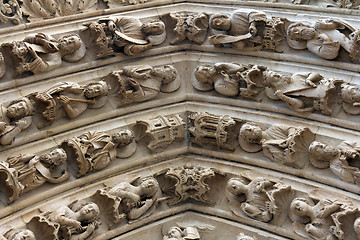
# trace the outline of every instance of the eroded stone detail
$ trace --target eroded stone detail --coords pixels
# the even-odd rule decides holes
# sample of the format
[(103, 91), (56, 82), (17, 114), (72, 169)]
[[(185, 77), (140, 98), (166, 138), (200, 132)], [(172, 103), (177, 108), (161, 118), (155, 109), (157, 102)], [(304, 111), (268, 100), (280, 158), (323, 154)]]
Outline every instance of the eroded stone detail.
[(19, 76), (26, 72), (31, 72), (35, 74), (47, 72), (60, 67), (63, 60), (67, 62), (77, 62), (83, 58), (86, 52), (86, 48), (79, 35), (75, 34), (70, 34), (64, 35), (58, 39), (56, 39), (51, 36), (44, 33), (37, 33), (26, 36), (23, 41), (15, 41), (11, 43), (5, 43), (0, 46), (8, 48), (12, 58), (16, 73)]
[(179, 228), (181, 227), (173, 226), (168, 230), (167, 235), (163, 237), (163, 240), (187, 240), (185, 239), (201, 240), (200, 235), (196, 227), (187, 227), (184, 229)]
[(0, 3), (0, 10), (1, 8), (0, 15), (0, 21), (4, 23), (11, 21), (15, 24), (20, 24), (22, 20), (22, 12), (20, 8), (20, 6), (17, 0), (13, 0), (9, 1), (5, 0), (2, 0)]
[(290, 186), (282, 184), (279, 180), (262, 177), (255, 177), (255, 176), (244, 171), (241, 175), (250, 182), (247, 184), (243, 178), (236, 177), (228, 180), (225, 192), (228, 199), (231, 211), (236, 215), (241, 216), (245, 215), (256, 220), (264, 222), (268, 222), (272, 221), (280, 224), (286, 220), (287, 214), (287, 210), (293, 197), (294, 192)]
[(0, 161), (0, 172), (3, 176), (1, 184), (3, 186), (8, 199), (8, 203), (14, 202), (16, 200), (23, 194), (37, 188), (47, 182), (55, 184), (62, 182), (68, 179), (70, 175), (66, 170), (59, 170), (61, 165), (62, 165), (66, 162), (67, 156), (63, 149), (58, 148), (49, 153), (38, 156), (29, 154), (24, 155), (22, 154), (10, 157), (4, 161)]
[(187, 39), (191, 41), (196, 43), (201, 44), (205, 41), (207, 33), (209, 21), (209, 17), (207, 13), (201, 12), (203, 13), (187, 12), (173, 12), (163, 16), (161, 19), (165, 22), (168, 31), (167, 34), (170, 44), (174, 44), (183, 41)]
[(101, 58), (118, 54), (122, 52), (128, 55), (136, 55), (152, 47), (153, 46), (161, 44), (165, 39), (166, 35), (165, 30), (165, 26), (163, 22), (159, 20), (149, 20), (143, 23), (137, 18), (122, 16), (100, 19), (98, 22), (94, 22), (87, 24), (94, 40), (94, 44), (96, 48), (97, 58)]
[(297, 168), (304, 168), (309, 161), (308, 152), (309, 145), (315, 140), (315, 134), (308, 128), (294, 127), (281, 124), (274, 124), (264, 131), (255, 123), (248, 122), (242, 125), (239, 135), (239, 143), (242, 149), (248, 152), (257, 152), (263, 149), (263, 154), (272, 161), (276, 162), (276, 163), (288, 165)]
[(235, 125), (235, 121), (231, 117), (226, 115), (220, 116), (212, 114), (206, 113), (196, 113), (192, 114), (188, 117), (192, 120), (192, 126), (188, 129), (192, 137), (190, 141), (204, 147), (210, 147), (219, 149), (234, 150), (234, 147), (228, 143), (228, 137), (231, 127)]
[(151, 1), (152, 0), (104, 0), (104, 2), (106, 2), (108, 4), (109, 8), (114, 8), (119, 7), (125, 5), (136, 5), (144, 3)]
[(23, 240), (21, 239), (28, 240), (35, 240), (35, 236), (33, 232), (27, 229), (19, 229), (9, 228), (9, 229), (2, 233), (2, 236), (0, 233), (0, 240)]
[(161, 92), (169, 93), (175, 91), (179, 88), (181, 83), (177, 71), (174, 66), (170, 65), (157, 66), (153, 67), (149, 65), (140, 65), (136, 66), (125, 66), (122, 70), (113, 72), (105, 77), (105, 81), (109, 83), (113, 88), (115, 103), (119, 107), (130, 103), (146, 101), (156, 97)]
[(244, 233), (240, 233), (237, 237), (236, 240), (257, 240), (257, 238), (252, 236), (246, 235)]
[(101, 223), (98, 219), (100, 212), (99, 207), (93, 202), (89, 202), (81, 200), (67, 206), (63, 206), (55, 210), (43, 213), (40, 215), (34, 216), (26, 226), (35, 233), (36, 239), (43, 240), (55, 240), (59, 239), (70, 240), (80, 240), (91, 239), (96, 230)]

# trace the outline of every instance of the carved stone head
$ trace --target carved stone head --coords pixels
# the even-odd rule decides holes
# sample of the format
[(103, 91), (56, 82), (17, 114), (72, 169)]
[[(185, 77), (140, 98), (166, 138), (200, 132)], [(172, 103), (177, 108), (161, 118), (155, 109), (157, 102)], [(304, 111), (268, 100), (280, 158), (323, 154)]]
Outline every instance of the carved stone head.
[(66, 161), (67, 157), (66, 153), (62, 148), (59, 148), (52, 150), (50, 153), (41, 155), (40, 157), (40, 161), (43, 163), (44, 163), (50, 167), (53, 167), (62, 165)]
[(172, 82), (176, 79), (177, 75), (177, 71), (175, 67), (171, 65), (164, 65), (162, 66), (156, 66), (152, 68), (151, 74), (162, 79), (162, 83), (165, 84)]
[(242, 179), (238, 178), (230, 178), (227, 183), (226, 188), (229, 192), (235, 195), (239, 195), (245, 193), (247, 191), (247, 187)]
[(100, 97), (108, 95), (110, 88), (106, 82), (102, 81), (98, 81), (96, 82), (92, 82), (86, 85), (84, 90), (84, 94), (86, 98), (90, 99), (93, 98)]
[(143, 178), (139, 186), (141, 190), (141, 195), (143, 196), (150, 197), (154, 196), (159, 189), (159, 185), (156, 179), (151, 177), (147, 178)]
[(195, 77), (199, 82), (213, 84), (214, 82), (214, 77), (218, 74), (216, 69), (214, 66), (208, 65), (201, 65), (197, 67), (195, 71)]
[(334, 147), (330, 145), (327, 145), (323, 143), (316, 141), (315, 141), (311, 143), (309, 147), (309, 153), (314, 159), (324, 161), (329, 161), (333, 159), (334, 157), (338, 155), (339, 151)]
[(112, 135), (112, 139), (114, 143), (119, 143), (120, 148), (121, 147), (126, 146), (133, 142), (134, 140), (134, 135), (133, 131), (132, 131), (128, 129), (124, 129)]
[(302, 23), (295, 23), (290, 25), (287, 31), (288, 36), (290, 39), (298, 41), (303, 40), (307, 41), (310, 40), (314, 39), (316, 35), (316, 30), (312, 27), (309, 26)]
[(142, 27), (142, 31), (147, 35), (160, 35), (164, 33), (165, 31), (165, 25), (162, 21), (158, 20), (151, 20), (143, 23)]
[(92, 202), (86, 202), (79, 205), (75, 206), (73, 210), (78, 214), (80, 215), (80, 221), (84, 221), (91, 222), (93, 221), (99, 216), (100, 212), (98, 205)]
[(168, 237), (170, 238), (181, 239), (182, 235), (182, 231), (179, 227), (173, 226), (175, 227), (171, 227), (168, 232)]
[(347, 103), (352, 104), (356, 102), (360, 102), (360, 88), (356, 86), (353, 86), (348, 84), (344, 84), (343, 83), (341, 92), (343, 101)]
[(69, 34), (62, 36), (58, 41), (58, 48), (62, 55), (64, 60), (68, 62), (76, 62), (83, 58), (86, 52), (86, 48), (84, 44), (79, 35), (75, 34)]
[(243, 124), (240, 130), (240, 137), (241, 135), (243, 139), (249, 143), (254, 143), (259, 144), (262, 138), (262, 131), (260, 127), (251, 123), (246, 123), (244, 124)]
[(310, 211), (312, 211), (312, 206), (314, 205), (309, 199), (303, 198), (296, 198), (292, 200), (292, 201), (289, 208), (289, 216), (292, 221), (297, 221), (303, 223), (310, 221), (309, 214), (310, 216)]
[(209, 21), (210, 23), (210, 27), (217, 30), (226, 31), (230, 30), (231, 26), (231, 20), (229, 15), (227, 14), (219, 13), (221, 14), (215, 14), (211, 16)]
[(34, 102), (29, 99), (30, 98), (24, 97), (13, 101), (8, 105), (6, 113), (7, 117), (12, 121), (15, 121), (28, 116), (32, 115), (34, 111)]
[(35, 236), (33, 232), (27, 229), (19, 229), (17, 230), (13, 230), (5, 234), (5, 237), (10, 240), (35, 240)]

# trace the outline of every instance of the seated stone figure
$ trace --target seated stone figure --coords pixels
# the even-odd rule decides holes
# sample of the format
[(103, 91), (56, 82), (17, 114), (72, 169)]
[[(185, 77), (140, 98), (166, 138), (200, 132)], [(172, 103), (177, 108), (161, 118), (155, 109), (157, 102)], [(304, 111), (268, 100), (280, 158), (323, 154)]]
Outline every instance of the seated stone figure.
[(30, 126), (32, 122), (32, 116), (34, 112), (34, 102), (27, 98), (28, 97), (24, 97), (13, 101), (8, 104), (1, 104), (0, 121), (0, 145), (8, 145), (12, 143), (18, 134), (19, 134)]
[(329, 168), (334, 174), (346, 182), (360, 184), (360, 168), (350, 165), (349, 162), (357, 162), (357, 166), (360, 166), (360, 155), (359, 151), (360, 149), (358, 143), (348, 142), (342, 142), (336, 147), (316, 141), (313, 141), (309, 147), (310, 163), (314, 166), (321, 169)]
[[(333, 240), (337, 239), (331, 230), (335, 227), (335, 224), (332, 216), (337, 212), (341, 211), (341, 204), (327, 200), (320, 200), (316, 205), (311, 199), (303, 198), (295, 198), (292, 202), (289, 209), (289, 213), (290, 219), (294, 221), (293, 227), (296, 233), (305, 237), (310, 237), (317, 240)], [(305, 233), (301, 232), (305, 229)]]
[(95, 46), (97, 49), (97, 57), (101, 58), (112, 55), (115, 55), (122, 51), (127, 55), (136, 55), (152, 47), (161, 43), (165, 40), (165, 26), (163, 22), (159, 20), (152, 20), (142, 23), (138, 18), (122, 16), (101, 19), (97, 22), (87, 24), (90, 31), (95, 39)]
[(83, 58), (86, 52), (86, 48), (80, 37), (76, 34), (68, 34), (63, 36), (57, 40), (51, 36), (44, 33), (42, 33), (27, 35), (23, 41), (15, 41), (11, 43), (5, 43), (1, 46), (10, 47), (12, 52), (14, 64), (16, 67), (16, 72), (19, 76), (26, 72), (31, 72), (35, 74), (51, 71), (61, 66), (63, 60), (69, 62), (76, 62)]
[(217, 34), (213, 36), (209, 37), (210, 43), (216, 46), (221, 46), (224, 44), (231, 44), (234, 49), (243, 50), (260, 50), (262, 47), (262, 39), (259, 35), (259, 28), (264, 26), (266, 22), (267, 18), (265, 13), (263, 12), (251, 9), (239, 9), (234, 11), (231, 15), (225, 14), (213, 14), (210, 18), (210, 27), (216, 30), (223, 31), (227, 34)]
[[(324, 20), (319, 20), (313, 25), (300, 22), (296, 22), (289, 25), (287, 31), (287, 42), (290, 47), (296, 49), (307, 49), (318, 56), (329, 60), (334, 59), (339, 55), (339, 51), (341, 47), (349, 53), (349, 57), (352, 61), (359, 62), (358, 50), (359, 46), (358, 45), (359, 31), (355, 27), (344, 21), (336, 19), (322, 19)], [(346, 35), (344, 29), (348, 30), (352, 34)]]
[[(273, 181), (268, 178), (261, 177), (257, 177), (252, 179), (249, 184), (245, 184), (244, 180), (240, 178), (232, 178), (228, 180), (226, 187), (226, 195), (229, 201), (230, 207), (234, 214), (241, 216), (239, 211), (241, 208), (241, 212), (251, 218), (264, 222), (270, 222), (274, 217), (279, 218), (281, 213), (280, 209), (287, 205), (284, 203), (280, 204), (281, 198), (286, 199), (287, 194), (291, 193), (291, 187)], [(241, 203), (239, 207), (239, 199)], [(245, 198), (239, 198), (243, 196)]]
[(295, 73), (290, 76), (286, 76), (270, 70), (265, 70), (263, 73), (263, 83), (266, 87), (266, 93), (268, 97), (274, 100), (282, 100), (292, 109), (298, 112), (305, 112), (320, 111), (326, 115), (330, 115), (332, 112), (334, 101), (337, 98), (338, 90), (340, 90), (340, 86), (343, 81), (338, 79), (332, 78), (327, 79), (317, 73)]
[(53, 211), (46, 212), (40, 215), (34, 216), (26, 226), (35, 233), (36, 239), (43, 240), (54, 240), (58, 239), (71, 240), (79, 240), (92, 239), (91, 236), (96, 230), (100, 223), (97, 219), (100, 213), (99, 207), (93, 202), (80, 201), (68, 206), (63, 206)]
[(68, 179), (69, 175), (66, 170), (61, 173), (60, 176), (54, 177), (53, 172), (54, 168), (65, 163), (67, 156), (63, 149), (58, 148), (49, 153), (38, 156), (29, 154), (23, 156), (22, 154), (11, 157), (4, 161), (0, 162), (0, 172), (6, 176), (1, 184), (5, 187), (8, 197), (8, 204), (18, 199), (19, 196), (38, 187), (47, 182), (52, 183), (59, 183)]
[(50, 125), (55, 121), (63, 117), (74, 118), (81, 114), (89, 108), (92, 109), (100, 108), (106, 104), (108, 98), (107, 97), (110, 87), (103, 80), (82, 85), (72, 82), (60, 82), (43, 92), (39, 92), (32, 94), (32, 99), (34, 99), (37, 104), (38, 111), (41, 111), (41, 116), (36, 115), (37, 119), (36, 124), (41, 128)]
[(239, 143), (242, 149), (248, 152), (257, 152), (263, 149), (263, 154), (272, 161), (276, 162), (276, 163), (288, 165), (297, 168), (303, 168), (309, 162), (308, 149), (312, 141), (314, 141), (315, 137), (314, 133), (308, 128), (294, 127), (281, 124), (274, 124), (267, 129), (263, 131), (257, 124), (248, 122), (242, 125), (239, 135)]
[(138, 66), (128, 66), (119, 71), (115, 71), (108, 75), (106, 81), (112, 81), (116, 92), (116, 97), (118, 101), (118, 106), (120, 106), (135, 102), (139, 102), (146, 101), (155, 97), (161, 92), (172, 92), (176, 90), (180, 87), (180, 79), (177, 79), (177, 70), (171, 65), (166, 65), (153, 67), (148, 65), (140, 65)]
[(102, 212), (109, 212), (108, 216), (104, 216), (108, 219), (110, 225), (115, 224), (125, 219), (132, 221), (149, 216), (156, 208), (159, 202), (168, 199), (166, 198), (161, 198), (161, 193), (159, 185), (156, 179), (152, 177), (148, 177), (140, 179), (138, 178), (130, 182), (122, 182), (111, 188), (107, 188), (99, 190), (91, 197), (99, 206)]

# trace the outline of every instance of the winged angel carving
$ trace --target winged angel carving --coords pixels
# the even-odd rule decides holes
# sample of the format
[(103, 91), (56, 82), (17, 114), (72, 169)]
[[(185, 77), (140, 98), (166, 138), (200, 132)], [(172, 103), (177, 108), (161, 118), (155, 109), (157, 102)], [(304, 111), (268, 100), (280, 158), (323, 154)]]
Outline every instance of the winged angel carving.
[(60, 0), (23, 0), (23, 5), (22, 3), (21, 9), (25, 15), (29, 15), (28, 20), (31, 21), (38, 21), (44, 19), (62, 16), (66, 16), (80, 13), (91, 10), (91, 9), (96, 7), (97, 0), (68, 0), (64, 1)]

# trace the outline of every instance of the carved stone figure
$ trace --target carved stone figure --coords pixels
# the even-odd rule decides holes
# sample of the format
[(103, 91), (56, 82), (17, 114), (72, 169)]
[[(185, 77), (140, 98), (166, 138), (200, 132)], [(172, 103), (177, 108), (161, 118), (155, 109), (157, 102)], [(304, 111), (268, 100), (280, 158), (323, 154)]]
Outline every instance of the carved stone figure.
[(264, 80), (264, 85), (267, 87), (266, 92), (268, 97), (274, 100), (282, 100), (292, 109), (298, 112), (311, 112), (316, 110), (321, 112), (326, 115), (331, 115), (334, 103), (336, 103), (337, 96), (340, 86), (343, 81), (338, 79), (333, 78), (327, 79), (317, 73), (295, 73), (290, 76), (285, 76), (279, 73), (270, 70), (266, 70), (263, 72)]
[(99, 207), (94, 202), (78, 201), (68, 206), (64, 206), (52, 211), (43, 213), (32, 218), (26, 226), (35, 233), (36, 239), (43, 240), (47, 239), (50, 240), (62, 239), (67, 240), (79, 240), (92, 239), (91, 236), (98, 227), (100, 223), (97, 219), (100, 213)]
[(14, 141), (15, 137), (30, 126), (32, 122), (32, 116), (34, 112), (34, 102), (27, 98), (28, 97), (24, 97), (13, 101), (8, 104), (1, 104), (0, 121), (0, 145), (9, 145)]
[(196, 201), (203, 202), (209, 204), (213, 204), (214, 202), (206, 196), (210, 190), (210, 186), (205, 182), (209, 179), (215, 177), (216, 170), (210, 168), (206, 168), (199, 166), (193, 166), (190, 164), (184, 165), (186, 166), (173, 168), (168, 169), (164, 177), (172, 180), (171, 186), (166, 190), (176, 197), (170, 203), (170, 205), (174, 205), (180, 202), (186, 201), (188, 199), (192, 199)]
[(39, 21), (46, 19), (63, 16), (66, 16), (75, 14), (79, 14), (87, 11), (96, 10), (97, 0), (77, 1), (66, 1), (56, 0), (52, 1), (40, 0), (24, 0), (21, 5), (21, 9), (25, 15), (28, 15), (27, 19), (32, 22)]
[(215, 66), (207, 65), (201, 65), (196, 68), (195, 73), (195, 80), (192, 85), (197, 89), (201, 91), (209, 91), (213, 89), (217, 92), (223, 95), (228, 96), (236, 96), (240, 94), (242, 97), (257, 100), (258, 93), (264, 89), (263, 72), (266, 68), (265, 66), (238, 64), (234, 63), (225, 63), (221, 62), (213, 65)]
[(353, 115), (359, 115), (360, 113), (360, 90), (358, 86), (356, 86), (344, 83), (345, 84), (342, 84), (341, 94), (342, 98), (343, 101), (342, 106), (345, 112), (346, 112)]
[(307, 237), (311, 237), (317, 240), (324, 239), (328, 240), (337, 239), (333, 233), (337, 231), (335, 224), (337, 220), (335, 214), (342, 210), (340, 203), (327, 200), (320, 200), (316, 205), (311, 199), (303, 198), (295, 198), (292, 202), (289, 209), (289, 214), (290, 218), (294, 221), (293, 227), (296, 233), (302, 236)]
[[(62, 146), (65, 150), (69, 156), (73, 156), (76, 158), (77, 166), (77, 177), (82, 176), (90, 172), (100, 170), (108, 166), (112, 160), (116, 159), (116, 143), (114, 143), (112, 137), (108, 134), (103, 132), (89, 131), (77, 137), (67, 140), (62, 143)], [(115, 140), (122, 141), (119, 138)]]
[(39, 92), (32, 94), (32, 99), (36, 100), (38, 112), (40, 111), (42, 117), (38, 117), (36, 123), (40, 128), (51, 124), (62, 117), (75, 118), (89, 108), (94, 109), (100, 108), (106, 104), (107, 100), (107, 96), (110, 88), (105, 81), (97, 81), (82, 85), (72, 82), (60, 82), (43, 92)]
[(16, 229), (10, 228), (0, 235), (0, 240), (35, 240), (35, 236), (33, 232), (27, 229)]
[(120, 106), (136, 102), (146, 101), (156, 97), (161, 92), (169, 93), (175, 91), (179, 88), (181, 83), (179, 78), (177, 78), (177, 71), (173, 65), (166, 65), (153, 67), (148, 65), (140, 65), (138, 66), (126, 66), (121, 70), (112, 72), (106, 77), (106, 81), (111, 82), (115, 85), (116, 97), (118, 106)]
[(226, 115), (220, 116), (212, 114), (206, 113), (196, 113), (198, 114), (193, 114), (189, 117), (192, 121), (192, 125), (189, 129), (191, 136), (190, 141), (204, 147), (211, 147), (219, 149), (233, 150), (235, 148), (228, 143), (229, 137), (231, 131), (231, 127), (235, 125), (235, 121), (231, 117)]
[(98, 22), (94, 22), (87, 24), (89, 29), (95, 40), (95, 46), (97, 49), (97, 57), (100, 58), (118, 54), (119, 52), (123, 52), (127, 55), (136, 55), (150, 48), (155, 45), (161, 44), (165, 39), (166, 35), (165, 30), (165, 26), (163, 22), (159, 20), (150, 20), (143, 23), (137, 18), (122, 16), (118, 16), (99, 20)]
[(149, 138), (150, 139), (147, 147), (150, 151), (154, 151), (166, 148), (169, 145), (175, 141), (179, 141), (184, 139), (185, 135), (185, 123), (180, 116), (175, 114), (176, 115), (164, 116), (159, 116), (155, 118), (148, 120), (137, 121), (135, 126), (135, 130), (137, 137), (138, 141), (145, 138)]
[(169, 229), (167, 234), (168, 235), (163, 237), (163, 240), (184, 240), (188, 239), (197, 240), (201, 240), (200, 235), (196, 227), (186, 227), (186, 228), (182, 230), (180, 227), (174, 226)]
[(4, 161), (0, 161), (0, 173), (4, 176), (1, 183), (5, 190), (8, 197), (8, 204), (16, 200), (23, 194), (38, 187), (47, 182), (56, 184), (64, 181), (69, 178), (69, 174), (65, 169), (60, 173), (56, 171), (56, 167), (60, 166), (66, 162), (67, 156), (63, 149), (58, 148), (49, 153), (38, 156), (29, 154), (24, 155), (22, 154), (10, 157)]
[[(296, 49), (307, 49), (318, 56), (329, 60), (334, 59), (338, 56), (341, 47), (348, 52), (351, 60), (355, 62), (359, 62), (359, 33), (360, 31), (346, 22), (338, 19), (323, 19), (316, 22), (314, 26), (306, 23), (298, 22), (290, 24), (287, 30), (287, 42), (290, 47)], [(344, 28), (352, 34), (345, 34)]]
[(61, 66), (63, 60), (69, 62), (76, 62), (83, 58), (86, 52), (86, 48), (78, 34), (70, 34), (64, 35), (57, 40), (51, 36), (43, 33), (27, 35), (23, 41), (15, 41), (11, 43), (6, 43), (2, 44), (2, 47), (9, 47), (11, 51), (12, 56), (17, 75), (19, 76), (26, 72), (31, 72), (35, 74), (51, 71)]
[(356, 161), (358, 164), (360, 159), (359, 146), (357, 143), (351, 142), (342, 142), (336, 147), (316, 141), (313, 141), (309, 147), (310, 163), (315, 167), (323, 169), (328, 168), (337, 176), (346, 182), (360, 184), (360, 170), (358, 167), (352, 166), (349, 164)]
[(112, 140), (115, 145), (116, 149), (116, 157), (121, 158), (125, 158), (129, 157), (135, 153), (137, 147), (133, 131), (129, 129), (124, 129), (112, 135)]
[(310, 145), (315, 139), (314, 133), (308, 128), (294, 127), (281, 124), (274, 124), (267, 129), (263, 131), (257, 124), (248, 122), (242, 125), (239, 135), (239, 143), (242, 149), (248, 152), (257, 152), (262, 149), (265, 156), (276, 163), (288, 165), (297, 168), (302, 168), (309, 162), (308, 151)]
[(99, 206), (101, 211), (111, 226), (127, 218), (130, 222), (144, 218), (150, 215), (156, 208), (160, 202), (169, 199), (166, 197), (161, 197), (161, 191), (158, 183), (156, 179), (152, 177), (148, 177), (144, 178), (137, 178), (129, 182), (122, 182), (111, 188), (99, 189), (92, 197)]
[(186, 11), (182, 12), (173, 12), (163, 16), (161, 19), (165, 22), (168, 30), (167, 35), (169, 39), (170, 44), (174, 44), (186, 40), (184, 39), (188, 39), (201, 45), (205, 41), (209, 22), (209, 18), (207, 13), (201, 12), (203, 13), (189, 12)]
[(287, 20), (282, 18), (277, 18), (267, 19), (266, 14), (261, 11), (250, 9), (237, 9), (230, 15), (222, 13), (212, 15), (209, 20), (211, 28), (220, 31), (227, 33), (225, 34), (216, 34), (209, 37), (209, 42), (217, 47), (223, 46), (226, 44), (231, 44), (232, 48), (239, 50), (252, 51), (257, 51), (262, 49), (262, 48), (276, 51), (277, 47), (285, 36), (285, 30), (284, 25)]
[[(281, 223), (286, 216), (287, 212), (286, 212), (292, 198), (291, 197), (293, 193), (291, 186), (284, 185), (277, 180), (273, 180), (263, 177), (256, 177), (246, 184), (244, 180), (240, 178), (232, 178), (228, 180), (225, 191), (231, 209), (234, 214), (240, 216), (244, 214), (249, 217), (264, 222), (269, 222), (273, 220)], [(242, 174), (242, 176), (246, 177), (250, 180), (246, 174)]]

